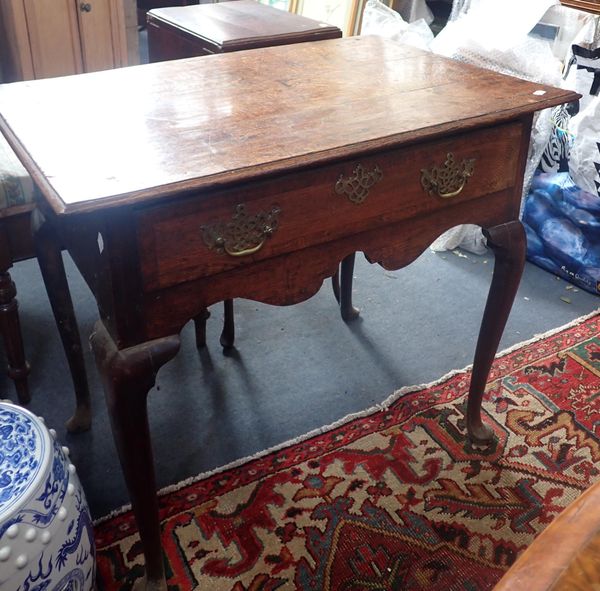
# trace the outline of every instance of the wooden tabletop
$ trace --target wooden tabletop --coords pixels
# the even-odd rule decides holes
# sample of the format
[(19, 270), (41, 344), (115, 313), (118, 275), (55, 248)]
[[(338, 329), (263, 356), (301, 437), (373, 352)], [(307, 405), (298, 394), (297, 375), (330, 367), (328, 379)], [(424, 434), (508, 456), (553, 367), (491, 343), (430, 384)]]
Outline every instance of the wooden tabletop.
[(600, 591), (600, 482), (584, 493), (560, 514), (540, 535), (518, 560), (502, 579), (493, 591)]
[(206, 188), (333, 159), (496, 122), (578, 98), (574, 92), (534, 84), (470, 66), (376, 37), (354, 37), (275, 47), (131, 67), (83, 75), (0, 85), (0, 127), (56, 213), (67, 214), (149, 200), (164, 199), (183, 190)]
[(212, 46), (220, 51), (235, 51), (239, 48), (246, 48), (254, 42), (264, 47), (273, 44), (273, 40), (292, 42), (299, 38), (304, 41), (309, 33), (331, 37), (341, 33), (337, 27), (293, 13), (258, 3), (254, 0), (236, 0), (222, 3), (160, 8), (152, 10), (148, 13), (148, 21), (163, 21), (203, 39), (207, 48)]

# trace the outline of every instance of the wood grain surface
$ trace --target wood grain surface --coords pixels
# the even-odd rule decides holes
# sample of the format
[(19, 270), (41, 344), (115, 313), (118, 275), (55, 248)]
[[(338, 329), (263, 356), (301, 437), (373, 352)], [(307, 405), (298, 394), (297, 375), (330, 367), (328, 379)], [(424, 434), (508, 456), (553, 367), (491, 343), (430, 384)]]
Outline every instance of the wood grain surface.
[(578, 98), (572, 91), (546, 87), (468, 66), (378, 37), (352, 37), (158, 63), (84, 75), (0, 86), (0, 127), (56, 213), (71, 213), (168, 198), (187, 190), (208, 188), (358, 154), (503, 121)]
[(561, 0), (562, 4), (570, 7), (582, 10), (596, 14), (600, 14), (600, 0)]
[(514, 591), (518, 590), (537, 591), (600, 591), (600, 482), (598, 482), (576, 500), (553, 521), (524, 553), (496, 586), (494, 591)]
[[(249, 215), (279, 207), (279, 227), (252, 258), (254, 262), (352, 234), (358, 234), (381, 226), (381, 222), (392, 223), (415, 215), (440, 213), (462, 201), (472, 201), (514, 186), (518, 168), (518, 153), (515, 149), (523, 132), (522, 125), (513, 123), (473, 132), (408, 148), (387, 151), (371, 156), (316, 168), (302, 174), (292, 173), (264, 181), (214, 192), (209, 198), (197, 199), (195, 194), (174, 208), (168, 203), (146, 208), (137, 216), (138, 232), (141, 241), (139, 249), (145, 290), (161, 289), (174, 284), (225, 271), (248, 264), (245, 257), (231, 257), (208, 249), (199, 230), (204, 225), (229, 223), (238, 203), (244, 203)], [(443, 164), (451, 150), (458, 161), (475, 158), (477, 168), (461, 193), (450, 200), (426, 194), (421, 185), (421, 169)], [(363, 203), (357, 204), (334, 191), (339, 176), (350, 178), (359, 165), (366, 171), (380, 169), (382, 178), (371, 187)], [(472, 203), (475, 211), (479, 204)]]
[(318, 39), (341, 37), (342, 33), (337, 27), (296, 14), (259, 3), (254, 0), (238, 0), (231, 2), (191, 6), (159, 8), (152, 11), (147, 15), (148, 25), (160, 25), (169, 27), (198, 38), (204, 47), (214, 53), (219, 52), (235, 51), (252, 47), (264, 47), (307, 40), (311, 35)]

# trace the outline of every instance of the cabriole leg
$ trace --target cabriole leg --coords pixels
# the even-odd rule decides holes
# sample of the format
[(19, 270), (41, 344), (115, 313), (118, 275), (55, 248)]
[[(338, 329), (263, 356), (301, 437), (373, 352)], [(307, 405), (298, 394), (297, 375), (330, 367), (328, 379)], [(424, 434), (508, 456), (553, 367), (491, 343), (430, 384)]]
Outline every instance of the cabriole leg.
[(355, 253), (353, 253), (342, 260), (339, 271), (332, 278), (332, 286), (334, 295), (340, 306), (340, 311), (343, 321), (349, 321), (356, 319), (359, 315), (359, 309), (354, 307), (352, 301), (352, 293), (353, 275), (355, 259)]
[(160, 527), (153, 458), (147, 415), (147, 396), (150, 389), (154, 386), (156, 375), (161, 367), (175, 356), (179, 349), (180, 341), (178, 336), (162, 338), (119, 351), (101, 321), (97, 321), (90, 340), (98, 369), (102, 379), (113, 435), (130, 497), (139, 532), (146, 563), (146, 591), (166, 591), (166, 585), (160, 533)]
[(476, 443), (488, 443), (492, 438), (492, 431), (482, 423), (481, 416), (482, 399), (488, 376), (518, 288), (525, 263), (526, 239), (522, 224), (518, 220), (494, 227), (484, 233), (495, 255), (494, 271), (480, 330), (474, 360), (467, 409), (467, 428), (470, 439)]
[(210, 317), (210, 313), (206, 307), (202, 311), (193, 318), (195, 331), (196, 346), (199, 350), (206, 346), (206, 323), (209, 317)]

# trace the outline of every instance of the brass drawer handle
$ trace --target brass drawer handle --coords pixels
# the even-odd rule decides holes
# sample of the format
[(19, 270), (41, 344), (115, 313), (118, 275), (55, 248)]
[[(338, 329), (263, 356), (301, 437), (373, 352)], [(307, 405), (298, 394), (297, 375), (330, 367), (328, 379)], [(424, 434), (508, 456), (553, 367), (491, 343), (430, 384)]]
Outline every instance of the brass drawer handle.
[(435, 193), (442, 198), (450, 198), (456, 196), (462, 192), (468, 180), (474, 174), (475, 159), (463, 159), (459, 165), (456, 161), (453, 153), (448, 153), (444, 165), (439, 167), (435, 166), (430, 169), (421, 169), (421, 183), (424, 190), (431, 194)]
[(335, 188), (336, 193), (340, 195), (345, 195), (352, 203), (359, 204), (363, 202), (369, 194), (370, 188), (383, 178), (383, 174), (379, 166), (375, 166), (372, 171), (368, 172), (359, 164), (353, 172), (352, 176), (345, 178), (341, 175), (336, 183)]
[(251, 255), (259, 251), (263, 246), (267, 239), (273, 235), (278, 226), (278, 217), (281, 210), (278, 206), (274, 206), (271, 211), (259, 212), (255, 215), (247, 214), (244, 204), (238, 204), (230, 222), (219, 222), (213, 225), (206, 225), (201, 227), (202, 236), (205, 243), (209, 249), (235, 257), (239, 257)]
[(224, 250), (228, 255), (235, 257), (239, 257), (246, 256), (253, 254), (257, 252), (261, 249), (265, 242), (267, 238), (263, 238), (256, 246), (248, 248), (244, 250), (237, 251), (230, 249), (225, 243)]

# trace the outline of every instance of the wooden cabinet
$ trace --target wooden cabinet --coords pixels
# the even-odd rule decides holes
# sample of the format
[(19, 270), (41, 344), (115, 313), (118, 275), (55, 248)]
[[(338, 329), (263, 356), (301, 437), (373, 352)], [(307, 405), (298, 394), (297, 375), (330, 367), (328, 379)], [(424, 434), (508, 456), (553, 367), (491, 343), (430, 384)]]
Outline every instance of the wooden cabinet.
[(125, 14), (122, 0), (1, 0), (0, 5), (0, 52), (4, 81), (12, 81), (51, 77), (107, 69), (127, 65), (127, 43), (125, 29)]

